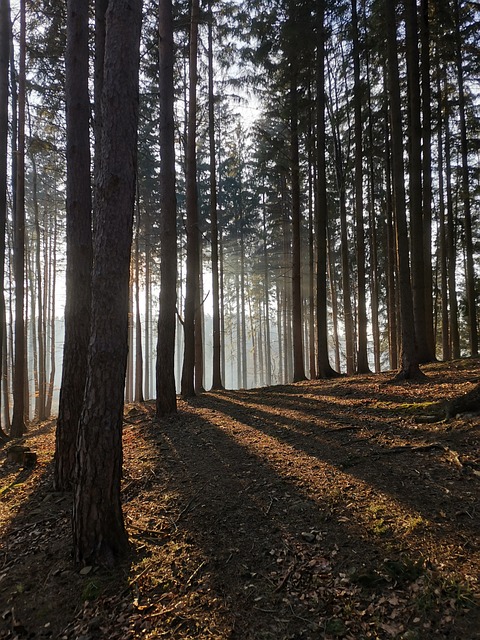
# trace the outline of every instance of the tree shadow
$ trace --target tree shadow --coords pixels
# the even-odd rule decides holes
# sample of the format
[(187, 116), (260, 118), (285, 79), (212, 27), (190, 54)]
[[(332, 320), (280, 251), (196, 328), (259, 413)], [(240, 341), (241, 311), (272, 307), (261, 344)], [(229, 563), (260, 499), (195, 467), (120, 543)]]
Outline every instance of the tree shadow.
[[(151, 456), (152, 472), (172, 495), (172, 511), (159, 526), (182, 536), (197, 549), (199, 561), (191, 586), (200, 591), (214, 591), (232, 638), (315, 638), (338, 613), (367, 600), (371, 603), (379, 602), (386, 586), (407, 591), (407, 584), (419, 576), (417, 572), (406, 579), (387, 573), (388, 562), (401, 564), (407, 555), (411, 567), (419, 567), (425, 559), (422, 554), (428, 545), (407, 544), (407, 537), (418, 533), (405, 530), (400, 537), (393, 527), (375, 530), (378, 512), (361, 517), (365, 509), (383, 507), (377, 502), (384, 489), (374, 475), (342, 469), (330, 450), (342, 451), (342, 443), (329, 437), (313, 445), (311, 427), (303, 425), (287, 433), (286, 417), (276, 421), (264, 410), (239, 409), (238, 403), (231, 401), (239, 395), (222, 392), (194, 399), (195, 412), (187, 409), (173, 419), (160, 421), (145, 431), (144, 437), (150, 441), (157, 455)], [(400, 488), (387, 487), (385, 505), (393, 498), (403, 507)], [(423, 515), (422, 505), (406, 500), (411, 508)], [(431, 637), (438, 633), (432, 613)], [(362, 487), (357, 496), (354, 477), (361, 481)], [(449, 537), (449, 527), (444, 527), (438, 535)], [(384, 524), (394, 514), (382, 513)], [(222, 635), (212, 626), (213, 637), (227, 637)], [(363, 575), (368, 583), (354, 582)], [(384, 610), (387, 617), (393, 610)], [(421, 638), (430, 638), (428, 631)]]

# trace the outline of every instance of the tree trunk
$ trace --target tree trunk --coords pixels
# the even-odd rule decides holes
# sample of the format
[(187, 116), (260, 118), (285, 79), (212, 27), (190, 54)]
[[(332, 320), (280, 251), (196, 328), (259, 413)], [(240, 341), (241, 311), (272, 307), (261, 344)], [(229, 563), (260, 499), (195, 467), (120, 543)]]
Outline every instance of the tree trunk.
[(302, 333), (302, 303), (301, 270), (301, 249), (300, 176), (299, 153), (298, 113), (297, 62), (296, 57), (292, 56), (290, 67), (290, 153), (292, 217), (292, 315), (293, 349), (293, 381), (297, 382), (305, 379), (305, 372)]
[(10, 436), (15, 437), (20, 437), (26, 432), (25, 417), (25, 384), (26, 380), (25, 369), (25, 334), (24, 303), (25, 287), (24, 283), (25, 269), (24, 265), (25, 255), (25, 122), (26, 88), (25, 49), (26, 45), (25, 0), (20, 0), (20, 52), (19, 75), (18, 104), (18, 145), (17, 152), (16, 201), (14, 220), (14, 265), (15, 287), (15, 359), (13, 389), (14, 402), (12, 422)]
[[(9, 0), (0, 0), (0, 288), (0, 369), (0, 380), (4, 380), (6, 373), (3, 369), (4, 365), (4, 359), (2, 352), (6, 343), (5, 338), (5, 324), (4, 320), (5, 314), (5, 258), (6, 250), (5, 241), (7, 210), (7, 153), (8, 131), (8, 78), (11, 34), (10, 27), (10, 9)], [(6, 433), (0, 422), (0, 440), (6, 439)], [(4, 421), (4, 428), (8, 424)], [(1, 391), (0, 393), (0, 405), (1, 403)]]
[(181, 389), (182, 396), (186, 398), (195, 396), (194, 372), (195, 368), (195, 332), (201, 328), (195, 326), (196, 293), (199, 285), (199, 241), (196, 164), (196, 127), (197, 105), (197, 65), (198, 43), (199, 0), (192, 0), (191, 10), (189, 64), (188, 126), (186, 146), (186, 228), (187, 242), (185, 308), (184, 313), (184, 356), (182, 372)]
[(212, 320), (213, 328), (212, 375), (212, 389), (223, 389), (221, 370), (221, 342), (220, 309), (219, 265), (217, 191), (215, 148), (214, 80), (213, 75), (213, 20), (212, 1), (209, 0), (208, 9), (209, 13), (208, 32), (208, 125), (209, 147), (209, 173), (210, 195), (211, 243), (212, 285), (212, 297), (213, 315)]
[(140, 309), (140, 257), (139, 244), (140, 222), (140, 207), (137, 200), (137, 221), (135, 239), (135, 254), (134, 258), (135, 266), (135, 375), (134, 398), (135, 402), (144, 402), (143, 385), (143, 361), (142, 338), (142, 327)]
[(475, 278), (474, 255), (472, 232), (472, 221), (469, 168), (468, 161), (468, 149), (465, 100), (464, 77), (462, 54), (462, 40), (460, 30), (460, 21), (459, 0), (454, 0), (454, 9), (456, 44), (456, 65), (458, 88), (458, 104), (460, 123), (460, 135), (462, 170), (462, 189), (463, 213), (466, 254), (466, 274), (467, 320), (468, 324), (470, 352), (473, 357), (478, 355), (477, 295)]
[(402, 120), (401, 108), (400, 81), (398, 68), (397, 37), (395, 15), (395, 3), (390, 0), (384, 0), (384, 5), (387, 48), (388, 88), (390, 109), (392, 144), (392, 167), (394, 202), (396, 221), (396, 235), (398, 264), (399, 286), (401, 345), (401, 367), (398, 375), (398, 379), (411, 379), (421, 375), (418, 363), (413, 312), (411, 304), (412, 296), (410, 273), (404, 177)]
[(315, 226), (317, 241), (317, 296), (316, 300), (317, 322), (317, 375), (321, 378), (328, 378), (338, 375), (332, 368), (329, 361), (327, 326), (327, 199), (326, 166), (325, 113), (325, 81), (324, 77), (325, 65), (325, 29), (324, 25), (325, 11), (325, 0), (317, 0), (316, 5), (317, 40), (316, 65), (316, 114), (317, 148), (316, 158), (317, 164), (316, 205), (315, 214)]
[(355, 214), (357, 269), (357, 317), (358, 337), (357, 372), (361, 374), (369, 373), (367, 346), (366, 282), (366, 273), (365, 236), (363, 214), (363, 154), (362, 131), (362, 89), (360, 81), (360, 55), (358, 31), (357, 0), (352, 0), (352, 17), (354, 60), (354, 103), (355, 121), (354, 126), (355, 148)]
[(445, 176), (447, 211), (447, 252), (448, 274), (449, 305), (450, 311), (450, 330), (451, 352), (453, 358), (457, 360), (460, 356), (460, 341), (458, 317), (458, 307), (456, 277), (456, 226), (454, 216), (452, 185), (451, 150), (450, 119), (450, 107), (448, 95), (448, 89), (445, 71), (443, 69), (444, 79), (443, 100), (442, 108), (444, 115), (445, 155)]
[(90, 107), (88, 89), (88, 0), (69, 0), (67, 8), (66, 96), (67, 154), (67, 226), (66, 230), (67, 252), (65, 322), (65, 333), (62, 376), (57, 423), (54, 480), (55, 490), (68, 490), (72, 488), (75, 461), (78, 424), (81, 412), (87, 371), (87, 354), (90, 331), (91, 277), (92, 253), (91, 216), (90, 150), (89, 129)]
[(87, 380), (78, 438), (77, 473), (73, 514), (74, 557), (76, 561), (85, 564), (94, 562), (112, 564), (128, 550), (128, 541), (121, 512), (120, 487), (122, 464), (122, 430), (123, 404), (127, 351), (129, 274), (135, 192), (137, 126), (138, 122), (138, 88), (139, 46), (142, 9), (140, 0), (118, 0), (108, 6), (106, 17), (107, 25), (105, 47), (104, 82), (101, 102), (103, 122), (94, 213), (94, 267), (92, 273), (92, 329), (88, 355)]
[(432, 128), (431, 95), (430, 36), (429, 13), (430, 0), (421, 0), (420, 7), (421, 74), (422, 120), (422, 180), (423, 214), (424, 265), (425, 273), (424, 277), (425, 285), (425, 312), (427, 349), (431, 359), (435, 359), (436, 345), (433, 328), (433, 289), (432, 266), (432, 251), (431, 247), (432, 235)]
[(424, 232), (422, 202), (422, 171), (421, 148), (422, 136), (421, 115), (421, 103), (419, 77), (418, 26), (416, 0), (403, 0), (405, 8), (407, 79), (408, 107), (409, 177), (410, 227), (411, 263), (411, 278), (413, 309), (418, 356), (420, 362), (429, 362), (434, 358), (434, 354), (428, 352), (428, 345), (426, 327), (425, 302), (426, 298), (425, 281)]
[(175, 376), (175, 339), (177, 292), (177, 259), (176, 216), (177, 212), (175, 186), (174, 101), (174, 82), (173, 77), (174, 55), (172, 6), (171, 0), (160, 0), (159, 5), (160, 106), (160, 142), (161, 164), (160, 168), (161, 214), (161, 270), (160, 307), (158, 323), (156, 371), (156, 413), (157, 417), (177, 412)]

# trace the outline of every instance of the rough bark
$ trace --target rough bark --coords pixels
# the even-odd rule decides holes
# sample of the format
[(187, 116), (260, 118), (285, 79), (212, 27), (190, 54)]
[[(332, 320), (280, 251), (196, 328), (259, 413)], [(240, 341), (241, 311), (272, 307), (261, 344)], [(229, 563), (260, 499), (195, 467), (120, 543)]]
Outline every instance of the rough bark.
[(89, 128), (90, 108), (88, 90), (88, 0), (69, 0), (67, 8), (66, 92), (67, 162), (66, 242), (67, 248), (65, 322), (65, 333), (62, 376), (57, 423), (54, 477), (55, 490), (68, 490), (72, 488), (78, 425), (84, 393), (87, 367), (87, 354), (90, 331), (91, 277), (92, 255), (90, 153)]
[(129, 273), (135, 191), (137, 126), (138, 122), (138, 82), (141, 0), (117, 0), (109, 4), (106, 16), (106, 29), (104, 79), (101, 104), (103, 121), (94, 212), (92, 291), (92, 326), (88, 357), (87, 382), (79, 428), (77, 462), (77, 483), (75, 489), (73, 516), (74, 557), (77, 562), (114, 564), (128, 550), (128, 539), (124, 527), (120, 498), (120, 486), (122, 463), (122, 420), (127, 350)]

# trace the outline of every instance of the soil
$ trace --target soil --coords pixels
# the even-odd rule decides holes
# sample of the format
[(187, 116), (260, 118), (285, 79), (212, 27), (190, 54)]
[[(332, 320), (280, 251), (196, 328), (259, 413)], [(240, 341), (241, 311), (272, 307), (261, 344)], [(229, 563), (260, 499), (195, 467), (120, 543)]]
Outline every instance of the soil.
[(71, 496), (52, 491), (52, 459), (54, 451), (54, 421), (31, 427), (26, 443), (37, 456), (37, 463), (28, 469), (6, 459), (6, 446), (0, 452), (0, 639), (49, 638), (72, 640), (168, 638), (172, 640), (203, 639), (261, 640), (397, 638), (405, 640), (453, 639), (470, 640), (480, 638), (480, 485), (480, 416), (464, 414), (439, 422), (438, 401), (467, 393), (480, 378), (479, 358), (426, 366), (426, 381), (389, 384), (392, 373), (300, 383), (245, 391), (210, 392), (179, 404), (179, 414), (156, 422), (153, 402), (129, 405), (125, 409), (123, 506), (132, 549), (130, 560), (113, 572), (100, 567), (74, 567), (71, 557)]

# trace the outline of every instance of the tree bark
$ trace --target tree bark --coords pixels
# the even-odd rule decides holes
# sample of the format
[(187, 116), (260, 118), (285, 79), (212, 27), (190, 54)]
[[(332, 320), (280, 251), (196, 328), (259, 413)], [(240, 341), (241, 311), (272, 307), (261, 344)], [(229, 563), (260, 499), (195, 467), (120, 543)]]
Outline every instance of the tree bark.
[(407, 79), (408, 108), (409, 176), (410, 232), (411, 258), (411, 274), (413, 309), (418, 356), (420, 362), (428, 362), (434, 360), (434, 353), (429, 353), (429, 344), (427, 337), (426, 299), (427, 295), (425, 282), (424, 228), (422, 194), (422, 156), (421, 149), (422, 135), (421, 112), (420, 77), (418, 43), (418, 24), (416, 0), (404, 0), (405, 12), (406, 41)]
[(366, 282), (366, 272), (365, 237), (363, 213), (363, 153), (362, 130), (362, 93), (360, 74), (360, 54), (358, 32), (357, 0), (352, 0), (352, 17), (354, 60), (354, 105), (355, 119), (354, 126), (355, 148), (355, 218), (357, 265), (357, 327), (358, 337), (357, 372), (361, 374), (369, 373), (367, 346)]
[(92, 328), (89, 349), (86, 387), (77, 443), (77, 483), (75, 489), (73, 516), (74, 557), (77, 562), (114, 564), (129, 548), (123, 521), (120, 498), (120, 487), (122, 463), (122, 420), (127, 350), (129, 277), (135, 191), (137, 126), (138, 122), (138, 91), (139, 45), (142, 10), (141, 0), (117, 0), (109, 4), (106, 16), (106, 29), (104, 79), (101, 104), (103, 122), (94, 213), (92, 292)]
[[(9, 0), (0, 0), (0, 288), (0, 380), (3, 380), (5, 373), (3, 369), (4, 359), (1, 352), (4, 348), (5, 324), (4, 320), (5, 312), (5, 256), (6, 252), (5, 239), (7, 211), (7, 153), (8, 131), (8, 79), (11, 35), (10, 24), (10, 7)], [(4, 440), (7, 436), (0, 422), (0, 440)]]
[(305, 372), (302, 333), (302, 306), (301, 265), (300, 182), (299, 149), (297, 67), (296, 58), (292, 57), (290, 68), (290, 149), (292, 212), (292, 322), (293, 344), (293, 381), (297, 382), (305, 379)]
[(161, 164), (160, 168), (161, 216), (161, 273), (160, 306), (158, 325), (156, 371), (156, 413), (157, 417), (177, 412), (174, 366), (177, 292), (177, 254), (176, 219), (177, 212), (175, 186), (174, 101), (174, 81), (173, 77), (174, 55), (172, 0), (159, 0), (159, 47), (160, 119), (160, 142)]
[(25, 332), (24, 305), (25, 287), (24, 283), (25, 269), (24, 263), (25, 259), (25, 117), (26, 95), (26, 71), (25, 67), (26, 47), (25, 0), (20, 0), (20, 54), (18, 100), (18, 139), (16, 177), (16, 203), (14, 215), (14, 266), (15, 288), (15, 356), (13, 390), (13, 397), (14, 403), (11, 430), (11, 437), (20, 437), (26, 432), (25, 415), (26, 410), (25, 395), (26, 378), (25, 371)]
[(399, 72), (398, 67), (397, 36), (395, 13), (395, 3), (390, 0), (384, 0), (384, 5), (387, 48), (388, 88), (391, 124), (392, 150), (392, 168), (397, 250), (399, 285), (401, 348), (401, 367), (397, 377), (401, 379), (411, 379), (421, 375), (419, 367), (416, 344), (414, 319), (412, 305), (412, 293), (410, 272), (405, 193), (403, 154), (403, 139)]
[(212, 376), (212, 390), (223, 389), (221, 370), (221, 343), (220, 308), (219, 263), (219, 248), (217, 186), (215, 152), (215, 129), (213, 61), (213, 18), (212, 1), (210, 0), (208, 6), (209, 15), (208, 30), (208, 125), (209, 147), (209, 174), (210, 196), (211, 242), (212, 288), (213, 315), (212, 320), (213, 327)]
[(67, 209), (66, 230), (67, 252), (65, 320), (65, 333), (62, 376), (57, 423), (54, 477), (55, 490), (68, 490), (72, 488), (78, 426), (84, 393), (87, 368), (87, 354), (90, 331), (91, 277), (92, 255), (90, 152), (89, 127), (90, 109), (88, 89), (88, 66), (89, 62), (88, 39), (88, 0), (69, 0), (67, 8), (66, 92), (67, 160)]
[(184, 356), (182, 372), (181, 389), (182, 396), (186, 398), (195, 396), (195, 383), (194, 379), (195, 361), (195, 332), (201, 328), (195, 326), (195, 312), (196, 294), (199, 284), (199, 239), (196, 166), (196, 130), (197, 100), (197, 65), (198, 43), (199, 0), (192, 0), (191, 11), (189, 55), (189, 80), (188, 113), (186, 152), (186, 231), (187, 238), (186, 283), (184, 319)]
[(316, 66), (316, 87), (317, 91), (316, 108), (317, 151), (316, 155), (317, 167), (315, 226), (317, 241), (317, 295), (316, 300), (317, 322), (317, 377), (322, 378), (334, 377), (338, 375), (331, 366), (329, 360), (327, 326), (327, 206), (325, 121), (325, 81), (324, 77), (325, 67), (325, 29), (324, 25), (325, 11), (325, 0), (317, 0), (316, 7), (317, 41)]
[(470, 186), (466, 116), (463, 61), (462, 56), (462, 42), (460, 28), (460, 19), (459, 0), (454, 0), (454, 9), (456, 44), (456, 64), (458, 88), (458, 104), (460, 123), (460, 135), (462, 170), (462, 178), (461, 182), (462, 188), (463, 212), (466, 255), (466, 278), (467, 316), (469, 335), (470, 352), (473, 357), (478, 355), (477, 293), (475, 280), (474, 253), (472, 233), (472, 220)]

